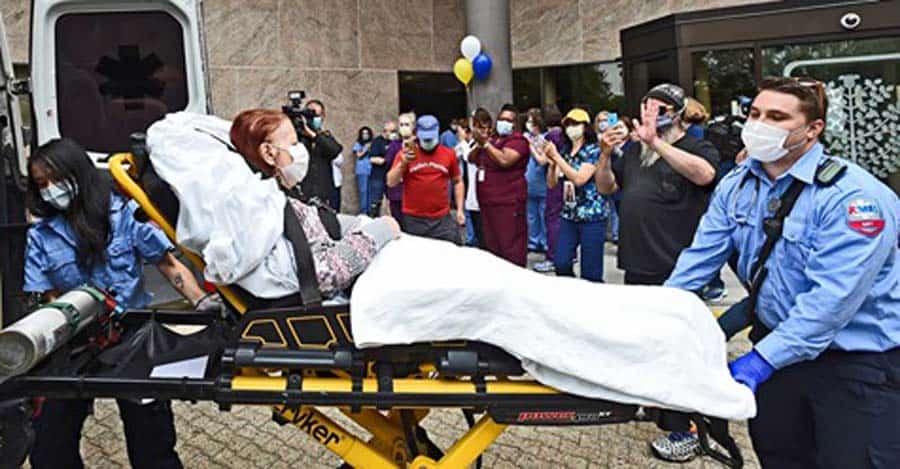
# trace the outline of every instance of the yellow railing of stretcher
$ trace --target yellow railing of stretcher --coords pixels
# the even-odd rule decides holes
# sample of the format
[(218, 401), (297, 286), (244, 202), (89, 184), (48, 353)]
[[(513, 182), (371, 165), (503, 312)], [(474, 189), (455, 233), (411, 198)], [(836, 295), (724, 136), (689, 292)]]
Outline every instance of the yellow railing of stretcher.
[[(405, 467), (423, 469), (464, 467), (475, 461), (508, 426), (493, 421), (489, 416), (485, 415), (437, 461), (427, 456), (419, 456), (411, 461), (400, 417), (393, 410), (386, 415), (372, 408), (364, 408), (356, 413), (342, 407), (341, 412), (371, 433), (373, 439), (365, 441), (350, 433), (342, 426), (315, 408), (307, 406), (296, 408), (276, 406), (273, 411), (287, 422), (306, 432), (311, 437), (355, 468), (389, 469)], [(114, 180), (126, 196), (136, 201), (147, 215), (167, 236), (196, 268), (202, 271), (206, 264), (199, 256), (178, 244), (173, 226), (161, 213), (138, 183), (133, 156), (126, 152), (110, 157), (109, 170)], [(425, 394), (469, 393), (476, 391), (472, 383), (446, 380), (411, 379), (394, 379), (394, 392)], [(230, 387), (236, 391), (285, 391), (287, 383), (284, 378), (250, 374), (234, 377)], [(498, 381), (487, 384), (488, 392), (511, 394), (551, 394), (559, 391), (533, 382)], [(339, 393), (352, 391), (352, 383), (349, 377), (328, 378), (308, 377), (303, 382), (303, 390), (325, 393)], [(228, 286), (216, 285), (217, 290), (241, 315), (247, 311), (246, 303)], [(363, 381), (363, 392), (377, 392), (377, 380), (369, 378)], [(420, 409), (415, 412), (416, 424), (427, 415), (428, 410)]]
[[(465, 467), (472, 463), (503, 433), (508, 425), (496, 423), (489, 415), (482, 416), (474, 426), (451, 446), (438, 461), (427, 456), (412, 457), (409, 451), (402, 417), (394, 410), (383, 413), (373, 408), (364, 407), (355, 411), (341, 407), (340, 412), (371, 433), (372, 439), (365, 441), (347, 431), (343, 426), (312, 406), (295, 407), (275, 406), (273, 411), (285, 423), (293, 425), (337, 455), (353, 467), (379, 469), (413, 468), (420, 469), (455, 468)], [(151, 220), (163, 230), (167, 236), (196, 268), (201, 270), (206, 266), (201, 258), (178, 244), (172, 224), (164, 218), (143, 189), (136, 182), (135, 166), (132, 154), (116, 154), (110, 158), (109, 166), (112, 176), (125, 195), (137, 202)], [(466, 395), (478, 392), (473, 382), (451, 379), (400, 378), (392, 380), (393, 393), (423, 396), (447, 394)], [(288, 379), (278, 376), (268, 376), (256, 370), (243, 370), (231, 379), (231, 391), (285, 392), (288, 387)], [(537, 395), (560, 394), (557, 390), (529, 380), (499, 379), (485, 383), (485, 393), (490, 394), (515, 395)], [(336, 378), (311, 375), (303, 378), (301, 391), (325, 394), (353, 393), (353, 384), (351, 378), (339, 370), (334, 370)], [(247, 309), (246, 305), (234, 291), (226, 286), (217, 285), (217, 289), (228, 302), (243, 315)], [(431, 407), (425, 404), (403, 408), (413, 410), (416, 425), (427, 415)], [(370, 377), (362, 380), (362, 393), (378, 393), (378, 380)], [(713, 310), (717, 317), (722, 312)]]
[[(109, 170), (114, 180), (126, 195), (137, 202), (151, 220), (162, 229), (173, 244), (177, 246), (194, 267), (201, 271), (205, 268), (205, 264), (199, 256), (179, 245), (177, 241), (174, 227), (163, 216), (144, 191), (135, 181), (137, 176), (134, 172), (135, 166), (132, 154), (120, 153), (112, 156), (109, 161)], [(216, 287), (219, 292), (239, 313), (244, 314), (247, 309), (246, 305), (236, 293), (227, 286), (217, 285)]]

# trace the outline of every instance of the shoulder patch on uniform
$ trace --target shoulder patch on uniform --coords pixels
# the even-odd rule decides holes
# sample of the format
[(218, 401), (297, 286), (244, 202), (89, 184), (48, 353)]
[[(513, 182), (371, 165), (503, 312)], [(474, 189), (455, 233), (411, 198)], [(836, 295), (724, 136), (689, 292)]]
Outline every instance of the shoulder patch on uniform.
[(872, 237), (876, 236), (882, 232), (885, 226), (885, 220), (882, 215), (881, 211), (874, 199), (866, 198), (857, 198), (851, 200), (847, 207), (847, 222), (849, 227), (853, 230), (864, 235)]

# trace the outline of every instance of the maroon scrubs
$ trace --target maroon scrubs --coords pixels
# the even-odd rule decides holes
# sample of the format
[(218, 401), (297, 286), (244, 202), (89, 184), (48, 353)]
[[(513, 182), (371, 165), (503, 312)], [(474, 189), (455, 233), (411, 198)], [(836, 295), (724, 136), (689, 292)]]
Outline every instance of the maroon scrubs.
[(476, 158), (477, 165), (484, 171), (483, 178), (477, 177), (477, 194), (482, 220), (484, 244), (488, 251), (515, 264), (525, 267), (527, 263), (527, 219), (526, 214), (527, 186), (525, 174), (530, 153), (528, 142), (521, 133), (515, 132), (509, 136), (497, 138), (491, 142), (494, 147), (500, 149), (511, 148), (521, 156), (512, 166), (504, 168), (491, 158), (486, 149), (479, 149)]

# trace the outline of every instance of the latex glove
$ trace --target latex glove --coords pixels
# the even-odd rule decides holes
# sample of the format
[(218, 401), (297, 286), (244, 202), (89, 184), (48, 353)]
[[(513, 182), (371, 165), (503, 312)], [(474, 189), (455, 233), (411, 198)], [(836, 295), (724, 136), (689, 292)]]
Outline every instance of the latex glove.
[(755, 393), (758, 386), (770, 378), (775, 369), (754, 349), (736, 360), (729, 365), (729, 369), (734, 380), (745, 385)]
[(214, 293), (209, 293), (200, 298), (194, 305), (194, 310), (198, 312), (210, 313), (214, 313), (224, 317), (227, 310), (223, 300), (219, 293), (213, 292)]

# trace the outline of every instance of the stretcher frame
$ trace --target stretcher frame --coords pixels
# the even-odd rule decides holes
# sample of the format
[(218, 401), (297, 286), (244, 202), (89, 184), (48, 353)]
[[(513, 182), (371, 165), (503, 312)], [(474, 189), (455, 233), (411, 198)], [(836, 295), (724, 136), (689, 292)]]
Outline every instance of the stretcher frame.
[[(0, 399), (41, 396), (52, 398), (149, 398), (216, 402), (223, 411), (234, 405), (272, 405), (274, 421), (284, 425), (293, 425), (345, 461), (345, 467), (382, 469), (395, 468), (460, 468), (476, 462), (509, 425), (597, 425), (649, 420), (668, 430), (687, 430), (691, 424), (696, 425), (704, 453), (730, 467), (741, 468), (744, 461), (724, 421), (697, 415), (584, 398), (560, 392), (529, 379), (517, 379), (521, 369), (485, 344), (441, 343), (397, 347), (387, 352), (355, 349), (349, 329), (349, 306), (325, 307), (309, 311), (296, 308), (266, 311), (249, 311), (239, 293), (226, 286), (215, 287), (239, 316), (235, 342), (210, 359), (218, 362), (203, 379), (136, 378), (35, 373), (17, 377), (0, 386)], [(136, 181), (134, 156), (119, 153), (110, 159), (109, 169), (120, 190), (138, 203), (146, 215), (177, 245), (174, 229)], [(432, 443), (419, 424), (435, 408), (462, 409), (471, 428), (444, 452)], [(153, 309), (125, 311), (116, 322), (126, 328), (150, 321), (166, 324), (207, 325), (224, 321), (221, 317)], [(373, 435), (367, 440), (362, 440), (316, 407), (333, 407)], [(197, 255), (179, 246), (187, 259), (201, 271), (204, 263)], [(311, 342), (303, 335), (317, 323), (323, 338)], [(400, 358), (398, 363), (411, 369), (395, 369), (392, 359), (378, 353)], [(728, 454), (711, 448), (711, 438), (724, 447)], [(69, 353), (65, 348), (52, 354), (58, 356)]]

